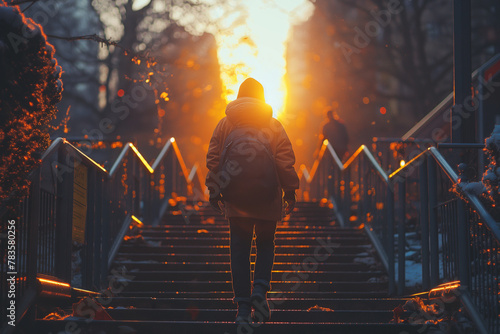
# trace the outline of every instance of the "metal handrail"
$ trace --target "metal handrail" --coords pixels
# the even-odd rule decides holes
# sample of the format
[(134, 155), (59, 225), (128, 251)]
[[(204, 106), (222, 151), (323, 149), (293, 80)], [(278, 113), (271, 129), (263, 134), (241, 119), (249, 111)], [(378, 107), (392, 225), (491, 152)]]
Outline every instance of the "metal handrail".
[(453, 183), (458, 181), (458, 177), (452, 167), (448, 164), (446, 160), (439, 152), (435, 147), (431, 147), (424, 151), (409, 161), (389, 175), (389, 179), (392, 179), (407, 171), (409, 168), (413, 168), (415, 163), (430, 154), (435, 160)]
[(459, 177), (436, 147), (430, 147), (425, 151), (418, 155), (396, 171), (389, 175), (389, 179), (393, 179), (403, 173), (414, 164), (428, 155), (432, 157), (446, 174), (450, 180), (463, 190), (463, 195), (479, 214), (487, 226), (500, 242), (500, 228), (498, 224), (486, 209), (477, 196), (466, 191), (463, 184), (459, 182)]
[[(159, 220), (162, 206), (167, 203), (170, 196), (168, 192), (158, 193), (162, 187), (169, 186), (171, 190), (186, 196), (196, 188), (199, 194), (204, 194), (200, 173), (197, 163), (189, 172), (173, 137), (163, 147), (152, 167), (143, 157), (137, 148), (131, 142), (125, 145), (109, 172), (100, 165), (63, 138), (56, 138), (42, 156), (40, 166), (30, 174), (31, 186), (29, 194), (25, 199), (19, 212), (14, 213), (21, 219), (15, 219), (20, 224), (18, 234), (29, 234), (28, 242), (20, 241), (18, 254), (25, 254), (24, 265), (18, 271), (24, 282), (17, 290), (17, 298), (22, 301), (29, 297), (29, 290), (37, 281), (37, 275), (43, 274), (68, 283), (72, 278), (71, 265), (73, 194), (75, 185), (74, 172), (78, 166), (85, 166), (87, 201), (85, 205), (85, 240), (81, 247), (83, 268), (82, 287), (88, 289), (105, 285), (112, 260), (131, 222), (142, 216), (147, 217), (151, 222)], [(5, 291), (6, 273), (2, 269), (0, 287), (3, 295)], [(177, 167), (181, 167), (182, 173), (175, 173)], [(4, 300), (2, 295), (2, 315), (5, 310), (3, 306)], [(1, 248), (0, 256), (5, 259), (3, 252)]]
[[(355, 216), (358, 224), (362, 223), (388, 272), (390, 294), (398, 293), (403, 296), (405, 288), (405, 251), (407, 183), (413, 182), (421, 198), (412, 203), (421, 205), (418, 213), (422, 230), (422, 271), (424, 290), (437, 285), (441, 276), (439, 262), (451, 266), (453, 271), (447, 274), (443, 273), (443, 279), (459, 278), (465, 290), (464, 300), (477, 327), (481, 329), (487, 324), (490, 331), (500, 332), (500, 325), (494, 314), (484, 319), (477, 315), (486, 313), (483, 309), (492, 307), (498, 311), (499, 297), (495, 292), (498, 287), (483, 272), (497, 260), (494, 250), (500, 248), (500, 226), (489, 213), (476, 195), (466, 192), (456, 173), (437, 148), (431, 147), (421, 153), (390, 175), (386, 174), (366, 147), (362, 146), (342, 165), (338, 163), (334, 149), (325, 143), (310, 172), (305, 167), (301, 168), (310, 191), (316, 183), (320, 188), (315, 191), (322, 198), (331, 196), (338, 215), (351, 215), (351, 188), (359, 193)], [(463, 190), (461, 196), (453, 195), (451, 200), (438, 201), (438, 186), (437, 171), (441, 171), (448, 183), (456, 184), (456, 188)], [(441, 256), (437, 238), (446, 236), (448, 241), (443, 247), (457, 247), (445, 249), (452, 255)], [(394, 253), (396, 233), (398, 249), (397, 258)], [(376, 173), (377, 179), (370, 179), (370, 169)], [(481, 233), (485, 235), (476, 240), (473, 237)], [(419, 180), (411, 176), (418, 171)], [(450, 187), (445, 185), (444, 189), (447, 194)], [(398, 265), (398, 273), (394, 270), (396, 261)], [(471, 299), (476, 310), (471, 310)], [(397, 193), (397, 206), (393, 197)], [(357, 183), (351, 181), (352, 175), (356, 179)], [(485, 288), (483, 284), (494, 284)], [(323, 154), (330, 151), (330, 156)], [(492, 302), (496, 297), (497, 303)], [(470, 264), (473, 258), (474, 265)]]
[(365, 145), (361, 145), (355, 153), (343, 164), (331, 144), (326, 139), (323, 144), (318, 157), (315, 161), (310, 171), (304, 166), (301, 167), (302, 175), (304, 175), (306, 179), (306, 182), (311, 183), (315, 176), (318, 168), (325, 156), (324, 153), (328, 150), (336, 165), (339, 170), (342, 171), (346, 170), (353, 162), (359, 155), (364, 154), (368, 158), (372, 166), (378, 173), (382, 179), (388, 182), (388, 177), (387, 175), (380, 166), (370, 151)]
[(109, 172), (109, 177), (113, 177), (127, 155), (127, 153), (131, 150), (136, 157), (141, 163), (144, 168), (150, 173), (154, 173), (154, 169), (150, 166), (140, 153), (136, 147), (131, 143), (127, 143), (120, 153), (120, 154), (115, 162)]
[[(453, 103), (453, 97), (455, 93), (451, 92), (436, 106), (424, 117), (411, 128), (407, 133), (402, 136), (401, 140), (407, 140), (415, 135), (415, 133), (431, 119), (437, 115), (444, 110), (448, 110)], [(471, 79), (472, 77), (472, 81), (476, 81), (479, 76), (487, 69), (500, 60), (500, 54), (496, 54), (486, 62), (478, 68), (472, 72)]]
[[(373, 155), (370, 151), (365, 145), (361, 145), (360, 147), (346, 163), (344, 169), (348, 168), (351, 163), (359, 156), (363, 153), (363, 155), (367, 157), (372, 167), (373, 168), (377, 171), (378, 175), (386, 182), (389, 182), (388, 177), (381, 167), (377, 162)], [(333, 150), (333, 148), (330, 149)]]
[(171, 147), (173, 142), (172, 137), (163, 147), (158, 156), (152, 165), (152, 169), (155, 170), (156, 170), (161, 162), (164, 161), (165, 157), (166, 157), (167, 153)]
[(42, 163), (54, 155), (58, 153), (59, 148), (64, 146), (70, 149), (70, 152), (76, 155), (89, 165), (96, 167), (98, 171), (103, 173), (107, 173), (106, 169), (93, 160), (65, 139), (66, 138), (57, 137), (52, 143), (47, 150), (43, 154), (41, 159)]

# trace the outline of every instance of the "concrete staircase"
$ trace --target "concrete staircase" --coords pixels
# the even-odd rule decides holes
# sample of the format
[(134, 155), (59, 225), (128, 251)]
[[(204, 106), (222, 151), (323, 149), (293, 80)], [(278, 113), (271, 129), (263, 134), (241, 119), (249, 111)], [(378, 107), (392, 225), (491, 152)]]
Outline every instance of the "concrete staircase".
[(391, 323), (394, 308), (405, 303), (404, 299), (388, 298), (386, 276), (364, 231), (357, 228), (340, 228), (333, 219), (332, 211), (315, 203), (298, 203), (293, 216), (278, 225), (276, 240), (276, 252), (270, 303), (273, 310), (271, 322), (238, 326), (233, 323), (237, 308), (232, 302), (231, 277), (229, 259), (229, 230), (227, 222), (205, 205), (186, 222), (181, 214), (169, 213), (159, 227), (143, 227), (140, 231), (142, 237), (124, 242), (114, 262), (117, 272), (125, 274), (121, 281), (125, 289), (115, 296), (102, 300), (107, 312), (113, 319), (88, 321), (71, 318), (62, 321), (37, 320), (38, 333), (66, 333), (69, 321), (82, 333), (252, 333), (292, 334), (347, 333), (422, 333), (425, 328)]

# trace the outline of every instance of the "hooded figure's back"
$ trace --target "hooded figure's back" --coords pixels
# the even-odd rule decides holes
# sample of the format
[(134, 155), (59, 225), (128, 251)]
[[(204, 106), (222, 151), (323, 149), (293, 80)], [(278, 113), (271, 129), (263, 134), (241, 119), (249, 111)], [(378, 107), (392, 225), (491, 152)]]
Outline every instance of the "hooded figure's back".
[[(250, 78), (241, 85), (237, 99), (226, 106), (226, 116), (219, 123), (214, 131), (207, 155), (207, 167), (209, 171), (207, 177), (206, 184), (211, 193), (218, 192), (225, 181), (220, 172), (219, 168), (221, 155), (226, 138), (234, 129), (242, 127), (256, 127), (265, 133), (269, 141), (269, 145), (275, 160), (277, 173), (280, 186), (279, 192), (298, 189), (299, 180), (294, 168), (295, 158), (290, 140), (280, 122), (272, 117), (272, 108), (265, 102), (263, 86), (255, 80)], [(282, 216), (282, 199), (279, 195), (276, 199), (251, 212), (240, 210), (226, 203), (226, 217), (250, 217), (268, 220), (280, 220)]]

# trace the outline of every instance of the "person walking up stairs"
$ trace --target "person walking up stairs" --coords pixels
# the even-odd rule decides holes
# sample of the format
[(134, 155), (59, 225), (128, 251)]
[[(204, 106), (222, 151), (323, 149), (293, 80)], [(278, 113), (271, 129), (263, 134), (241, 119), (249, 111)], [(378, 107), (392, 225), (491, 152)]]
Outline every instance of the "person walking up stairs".
[[(299, 186), (299, 179), (294, 168), (295, 157), (291, 143), (281, 123), (272, 116), (272, 108), (265, 101), (264, 88), (257, 80), (249, 78), (241, 84), (236, 100), (227, 105), (226, 116), (218, 124), (211, 139), (207, 156), (207, 166), (209, 170), (206, 181), (210, 194), (210, 205), (220, 213), (224, 213), (230, 224), (230, 257), (234, 300), (238, 305), (237, 323), (250, 321), (251, 309), (254, 309), (254, 319), (268, 321), (271, 315), (266, 293), (270, 290), (271, 274), (274, 261), (275, 238), (276, 226), (283, 216), (291, 213), (295, 204), (295, 191)], [(251, 289), (250, 250), (255, 230), (257, 254), (254, 273), (253, 290)]]

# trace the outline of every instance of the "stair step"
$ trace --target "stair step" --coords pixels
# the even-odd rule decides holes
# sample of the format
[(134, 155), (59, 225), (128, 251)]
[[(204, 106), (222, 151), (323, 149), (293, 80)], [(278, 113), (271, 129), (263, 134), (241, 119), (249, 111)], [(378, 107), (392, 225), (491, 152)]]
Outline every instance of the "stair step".
[[(271, 284), (274, 291), (300, 291), (323, 292), (347, 291), (360, 292), (374, 292), (383, 290), (387, 287), (387, 283), (355, 282), (350, 282), (302, 281), (298, 280), (296, 281), (272, 281)], [(126, 283), (126, 291), (148, 291), (152, 294), (163, 291), (228, 291), (232, 291), (232, 286), (231, 281), (139, 281), (133, 280)]]
[[(164, 218), (161, 222), (162, 225), (190, 225), (194, 224), (211, 225), (221, 225), (228, 226), (228, 222), (222, 218), (213, 216), (192, 216), (188, 217), (180, 216), (169, 216), (171, 217)], [(331, 217), (318, 217), (315, 215), (303, 215), (305, 216), (295, 217), (281, 223), (282, 225), (287, 226), (316, 226), (335, 227), (340, 228), (337, 222)]]
[(66, 330), (66, 324), (69, 323), (76, 328), (81, 330), (80, 334), (100, 333), (104, 332), (108, 334), (118, 334), (121, 332), (120, 327), (133, 329), (140, 333), (164, 333), (167, 328), (169, 333), (182, 334), (202, 333), (205, 334), (217, 334), (226, 333), (230, 334), (243, 333), (268, 334), (365, 334), (399, 334), (405, 332), (409, 334), (413, 334), (422, 333), (422, 325), (393, 324), (337, 323), (289, 322), (284, 323), (274, 322), (263, 324), (250, 324), (238, 327), (239, 326), (231, 322), (206, 322), (184, 321), (143, 321), (139, 322), (131, 320), (127, 321), (78, 320), (70, 319), (72, 320), (61, 321), (37, 320), (36, 325), (37, 333), (42, 334)]
[[(269, 298), (311, 298), (320, 299), (324, 298), (328, 299), (332, 299), (336, 298), (341, 299), (352, 298), (356, 299), (377, 298), (386, 298), (388, 294), (386, 289), (382, 289), (374, 292), (340, 291), (289, 291), (270, 291), (268, 294)], [(228, 290), (220, 291), (212, 290), (214, 291), (177, 291), (171, 292), (163, 291), (159, 292), (143, 291), (126, 291), (120, 292), (120, 296), (125, 297), (151, 297), (153, 294), (157, 298), (176, 298), (180, 297), (191, 298), (210, 298), (214, 299), (229, 298), (233, 298), (233, 292)]]
[[(226, 245), (211, 245), (200, 246), (198, 242), (194, 246), (182, 245), (170, 245), (162, 243), (162, 245), (157, 247), (142, 244), (136, 245), (131, 244), (122, 246), (120, 249), (121, 252), (133, 252), (138, 254), (143, 253), (166, 254), (177, 253), (175, 252), (186, 254), (230, 254), (229, 240)], [(280, 241), (276, 241), (275, 254), (300, 254), (310, 250), (310, 247), (305, 245), (279, 245)], [(357, 254), (369, 251), (372, 245), (366, 245), (348, 246), (344, 245), (333, 249), (335, 254)], [(327, 254), (326, 250), (322, 250), (317, 254)], [(253, 248), (253, 252), (255, 253), (255, 248)]]
[[(281, 223), (277, 225), (277, 233), (298, 232), (302, 231), (306, 232), (325, 231), (330, 231), (333, 233), (350, 233), (360, 235), (364, 235), (364, 231), (360, 229), (356, 228), (342, 228), (335, 226), (309, 225), (286, 226)], [(229, 231), (229, 226), (226, 222), (225, 224), (217, 224), (213, 225), (203, 224), (190, 224), (160, 225), (155, 227), (145, 226), (141, 231), (147, 231), (160, 232), (166, 230), (174, 230), (190, 232), (195, 231), (198, 229), (207, 229), (215, 231)]]
[[(136, 270), (153, 271), (157, 270), (164, 271), (186, 270), (195, 271), (219, 270), (230, 271), (230, 263), (228, 262), (211, 263), (203, 262), (178, 262), (168, 261), (167, 263), (161, 262), (155, 262), (143, 263), (136, 261), (114, 261), (115, 266), (125, 266), (128, 271)], [(351, 263), (321, 263), (321, 269), (331, 271), (333, 270), (338, 271), (361, 271), (368, 270), (368, 268), (365, 264)], [(301, 262), (288, 263), (280, 262), (275, 262), (273, 268), (275, 270), (286, 270), (292, 268), (304, 268)]]
[[(392, 299), (388, 298), (374, 299), (335, 299), (293, 298), (268, 298), (270, 304), (283, 309), (301, 309), (306, 310), (316, 305), (322, 307), (334, 310), (392, 310), (399, 305), (403, 305), (406, 301), (405, 299)], [(222, 298), (218, 299), (206, 298), (164, 298), (142, 297), (121, 297), (119, 296), (106, 299), (100, 299), (100, 302), (108, 307), (123, 307), (134, 306), (138, 308), (151, 308), (156, 309), (160, 308), (164, 309), (175, 308), (191, 309), (195, 308), (212, 309), (234, 309), (236, 305), (231, 298)]]
[[(236, 309), (221, 309), (217, 310), (192, 308), (188, 309), (157, 309), (137, 308), (135, 309), (108, 309), (107, 311), (113, 319), (120, 320), (129, 320), (133, 319), (139, 321), (151, 321), (159, 319), (163, 321), (234, 321), (236, 314)], [(358, 310), (347, 310), (329, 311), (313, 310), (309, 311), (305, 310), (290, 310), (272, 309), (272, 318), (273, 322), (289, 322), (293, 320), (295, 322), (343, 322), (354, 323), (362, 321), (364, 323), (387, 323), (393, 318), (393, 312), (389, 310), (364, 311)]]
[[(173, 280), (188, 281), (195, 280), (222, 281), (231, 280), (231, 271), (140, 271), (138, 272), (128, 272), (127, 274), (134, 277), (134, 280), (144, 281), (169, 280)], [(381, 277), (384, 273), (380, 271), (362, 272), (349, 272), (327, 271), (297, 271), (291, 270), (287, 271), (277, 270), (273, 270), (273, 277), (298, 278), (316, 281), (325, 281), (329, 280), (338, 281), (355, 281), (359, 282), (368, 281), (370, 278)]]
[[(346, 244), (367, 244), (368, 240), (364, 238), (335, 237), (331, 237), (327, 235), (323, 235), (321, 241), (317, 240), (319, 236), (315, 237), (299, 237), (287, 238), (277, 237), (275, 241), (277, 245), (292, 245), (317, 246), (322, 245), (327, 242), (334, 244), (336, 248)], [(214, 237), (205, 237), (201, 236), (197, 237), (183, 237), (170, 236), (166, 237), (148, 237), (143, 239), (153, 242), (159, 242), (163, 245), (191, 245), (206, 246), (229, 245), (230, 239), (229, 237), (222, 237), (218, 238)]]
[[(188, 218), (168, 212), (160, 226), (145, 226), (139, 231), (146, 243), (130, 241), (122, 244), (112, 266), (120, 271), (125, 270), (126, 276), (133, 279), (119, 281), (125, 289), (115, 296), (100, 301), (115, 321), (89, 321), (69, 318), (63, 321), (36, 321), (36, 328), (25, 332), (54, 333), (67, 329), (66, 325), (74, 326), (84, 334), (104, 333), (117, 334), (134, 330), (138, 333), (150, 333), (259, 334), (348, 334), (365, 333), (381, 334), (420, 333), (422, 325), (390, 324), (394, 308), (405, 303), (406, 299), (388, 298), (386, 274), (373, 254), (373, 247), (364, 230), (355, 227), (341, 228), (335, 220), (332, 210), (317, 203), (297, 203), (293, 215), (277, 225), (275, 256), (272, 286), (268, 296), (273, 311), (272, 322), (264, 324), (248, 324), (246, 328), (239, 327), (233, 323), (236, 313), (236, 305), (232, 300), (233, 296), (230, 267), (229, 225), (225, 218), (205, 204)], [(358, 259), (374, 259), (375, 265), (358, 264)], [(255, 247), (252, 247), (251, 266), (255, 260)], [(332, 254), (328, 254), (327, 245), (334, 249)]]
[[(185, 210), (181, 214), (180, 210), (173, 211), (167, 212), (167, 214), (163, 217), (163, 221), (176, 220), (199, 220), (205, 218), (212, 218), (216, 220), (225, 220), (224, 216), (217, 212), (200, 209), (197, 211)], [(316, 220), (322, 220), (326, 221), (328, 220), (332, 221), (335, 217), (332, 211), (328, 210), (320, 210), (316, 209), (306, 210), (294, 210), (292, 215), (284, 218), (283, 222), (298, 220), (302, 219), (304, 217), (309, 217)]]
[[(203, 261), (216, 263), (225, 262), (229, 262), (229, 254), (195, 254), (167, 253), (163, 254), (147, 253), (143, 253), (139, 254), (135, 253), (119, 253), (117, 256), (117, 260), (145, 260), (143, 259), (165, 262), (171, 261), (176, 262), (201, 262)], [(355, 258), (369, 257), (366, 253), (360, 255), (356, 254), (336, 254), (334, 253), (321, 263), (352, 263)], [(301, 263), (304, 259), (310, 258), (315, 259), (315, 254), (312, 253), (308, 254), (275, 254), (275, 261), (280, 262), (297, 262)], [(251, 257), (252, 262), (256, 261), (253, 254)]]
[[(154, 230), (142, 230), (138, 232), (145, 238), (163, 238), (175, 236), (176, 237), (187, 237), (192, 238), (196, 237), (223, 238), (228, 238), (230, 234), (229, 229), (215, 229), (211, 227), (202, 227), (195, 229), (186, 230), (181, 227), (175, 228), (169, 228)], [(295, 230), (288, 229), (286, 230), (277, 230), (276, 235), (277, 238), (304, 237), (314, 238), (319, 236), (323, 237), (327, 233), (334, 238), (341, 238), (346, 237), (354, 239), (354, 238), (366, 240), (369, 240), (363, 233), (358, 230), (353, 231), (335, 230), (311, 230), (307, 229)]]

